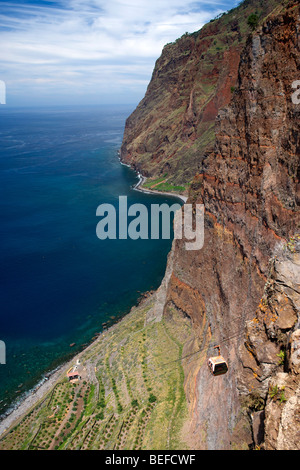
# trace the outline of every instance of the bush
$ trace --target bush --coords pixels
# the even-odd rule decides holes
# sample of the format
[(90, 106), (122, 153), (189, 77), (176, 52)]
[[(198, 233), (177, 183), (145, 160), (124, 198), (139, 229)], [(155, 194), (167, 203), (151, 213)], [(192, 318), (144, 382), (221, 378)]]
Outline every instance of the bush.
[(121, 404), (119, 403), (118, 402), (117, 409), (120, 414), (123, 410), (123, 408)]
[(148, 399), (150, 403), (153, 403), (157, 401), (157, 397), (155, 395), (151, 394), (150, 393), (149, 399)]
[(257, 28), (259, 20), (259, 19), (258, 15), (254, 14), (251, 14), (248, 18), (247, 24), (248, 24), (253, 31)]
[(101, 408), (105, 408), (106, 404), (105, 405), (105, 400), (102, 396), (99, 401), (99, 407)]

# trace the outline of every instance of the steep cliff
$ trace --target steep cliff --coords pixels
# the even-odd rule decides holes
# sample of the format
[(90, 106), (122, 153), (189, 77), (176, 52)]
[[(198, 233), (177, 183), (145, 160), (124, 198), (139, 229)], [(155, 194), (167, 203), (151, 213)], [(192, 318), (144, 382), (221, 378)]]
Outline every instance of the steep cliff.
[(173, 189), (182, 190), (189, 185), (197, 171), (201, 168), (202, 158), (213, 149), (215, 140), (215, 119), (219, 109), (229, 104), (236, 85), (240, 55), (251, 29), (247, 22), (250, 14), (256, 14), (260, 22), (279, 4), (281, 0), (247, 0), (243, 4), (204, 26), (201, 30), (192, 34), (185, 34), (175, 42), (165, 46), (160, 57), (157, 61), (145, 96), (137, 108), (127, 120), (121, 152), (122, 160), (132, 165), (150, 179), (147, 184), (154, 184), (156, 189), (166, 190)]
[(291, 238), (289, 242), (278, 246), (270, 262), (269, 274), (262, 298), (253, 319), (246, 323), (246, 341), (240, 348), (240, 357), (242, 364), (242, 370), (238, 382), (238, 387), (243, 404), (251, 414), (254, 443), (258, 446), (262, 445), (267, 450), (294, 450), (300, 448), (300, 428), (299, 424), (300, 412), (300, 312), (300, 235)]
[[(298, 2), (284, 3), (249, 37), (239, 59), (234, 90), (226, 108), (220, 109), (214, 123), (215, 143), (213, 151), (208, 151), (206, 133), (194, 135), (195, 148), (207, 150), (195, 151), (190, 159), (175, 138), (171, 166), (173, 182), (181, 182), (180, 164), (192, 180), (187, 203), (205, 207), (205, 240), (202, 250), (186, 251), (185, 240), (174, 240), (164, 280), (158, 291), (149, 295), (120, 322), (105, 332), (61, 371), (49, 389), (31, 397), (21, 410), (0, 425), (0, 449), (251, 449), (284, 450), (300, 448), (299, 430), (300, 408), (300, 321), (299, 147), (300, 105), (292, 100), (293, 82), (300, 79), (300, 8)], [(122, 157), (144, 173), (159, 171), (160, 165), (152, 168), (155, 145), (144, 153), (142, 145), (161, 137), (159, 126), (152, 119), (166, 116), (165, 97), (159, 76), (162, 69), (157, 67), (145, 99), (128, 121), (124, 139)], [(159, 63), (163, 63), (169, 50), (164, 72), (164, 83), (176, 75), (178, 61), (172, 62), (172, 54), (181, 45), (184, 58), (184, 45), (198, 39), (198, 34), (189, 36), (166, 48)], [(207, 360), (218, 343), (230, 369), (225, 376), (212, 377), (207, 366)], [(194, 95), (187, 91), (183, 82), (177, 81), (181, 85), (179, 96), (190, 97), (184, 108), (190, 119), (200, 122), (204, 113), (193, 105)], [(180, 100), (174, 101), (174, 112), (166, 122), (164, 131), (180, 135), (183, 120), (176, 121), (176, 109), (181, 112)], [(80, 368), (83, 380), (70, 384), (65, 374), (75, 366)], [(248, 8), (260, 2), (248, 1), (235, 11), (249, 13)], [(173, 143), (168, 138), (164, 144), (166, 153)], [(201, 88), (195, 76), (193, 86)], [(142, 152), (130, 149), (135, 149), (138, 141)], [(220, 23), (212, 22), (208, 28)]]
[[(167, 292), (164, 315), (170, 320), (176, 313), (190, 320), (195, 335), (186, 341), (183, 350), (186, 392), (191, 420), (189, 431), (197, 448), (208, 449), (251, 448), (255, 443), (260, 446), (265, 438), (265, 448), (286, 448), (289, 430), (284, 428), (292, 413), (299, 413), (299, 376), (293, 361), (277, 377), (279, 358), (284, 352), (299, 346), (298, 301), (281, 293), (282, 299), (278, 300), (279, 290), (274, 287), (274, 297), (267, 300), (281, 306), (273, 312), (276, 319), (267, 330), (262, 315), (255, 316), (267, 282), (271, 282), (269, 263), (275, 249), (296, 234), (299, 222), (299, 106), (292, 101), (292, 83), (299, 78), (299, 4), (292, 2), (288, 5), (284, 2), (279, 15), (270, 15), (260, 28), (250, 36), (240, 58), (237, 76), (230, 76), (228, 68), (223, 69), (228, 83), (236, 86), (229, 107), (220, 110), (214, 123), (215, 143), (214, 152), (208, 152), (203, 124), (204, 107), (194, 107), (194, 89), (203, 85), (203, 75), (194, 76), (183, 95), (187, 100), (182, 110), (176, 94), (183, 82), (179, 79), (180, 73), (192, 76), (188, 67), (191, 47), (185, 51), (184, 44), (193, 44), (192, 51), (196, 54), (196, 44), (203, 44), (205, 33), (200, 36), (183, 38), (172, 50), (181, 51), (182, 66), (178, 67), (179, 58), (172, 62), (170, 46), (165, 50), (157, 65), (146, 95), (135, 114), (129, 118), (122, 151), (122, 157), (148, 175), (156, 171), (151, 165), (158, 157), (157, 149), (162, 142), (162, 135), (169, 127), (175, 136), (183, 136), (188, 126), (194, 129), (187, 140), (195, 150), (191, 158), (181, 152), (184, 146), (167, 137), (159, 157), (162, 171), (175, 171), (171, 181), (181, 182), (177, 175), (182, 173), (180, 165), (189, 176), (198, 169), (190, 187), (188, 203), (205, 205), (205, 244), (201, 251), (186, 251), (184, 242), (177, 239), (172, 257), (172, 270), (168, 274)], [(229, 373), (217, 379), (211, 376), (206, 365), (207, 355), (213, 352), (208, 346), (219, 344), (229, 363)], [(279, 403), (271, 398), (269, 387), (277, 387), (289, 387), (289, 395), (283, 409), (272, 411)], [(174, 103), (174, 111), (162, 127), (166, 101)], [(281, 302), (286, 297), (291, 309), (287, 320)], [(258, 416), (266, 426), (264, 437), (258, 437), (261, 423), (257, 424)], [(290, 272), (300, 276), (298, 262), (293, 260)], [(274, 419), (280, 428), (279, 437), (273, 435), (272, 427)], [(261, 335), (255, 344), (255, 330), (250, 328), (255, 317), (254, 323)], [(168, 98), (161, 92), (163, 83), (170, 85)], [(175, 110), (179, 113), (184, 110), (185, 119), (175, 120)], [(161, 118), (158, 127), (152, 128), (155, 114)], [(294, 431), (290, 447), (299, 445)], [(220, 104), (224, 105), (231, 99), (228, 95)], [(168, 168), (163, 162), (167, 152)], [(213, 34), (214, 23), (207, 28)], [(299, 296), (299, 287), (293, 287), (295, 293)], [(217, 112), (216, 108), (210, 116), (211, 121)], [(256, 3), (247, 1), (244, 8)], [(136, 139), (129, 140), (137, 129)], [(186, 125), (194, 120), (198, 126)], [(214, 91), (214, 101), (220, 96)], [(178, 156), (179, 163), (172, 166)], [(219, 82), (224, 82), (217, 73)]]
[[(243, 334), (246, 322), (253, 318), (268, 279), (269, 260), (278, 244), (292, 237), (299, 226), (299, 105), (293, 104), (291, 86), (299, 74), (299, 6), (294, 4), (281, 16), (271, 17), (248, 41), (240, 62), (237, 87), (230, 106), (220, 111), (216, 121), (216, 149), (203, 161), (201, 171), (195, 178), (191, 187), (189, 202), (205, 204), (205, 244), (200, 252), (186, 252), (183, 243), (177, 240), (165, 314), (170, 314), (170, 308), (175, 308), (189, 317), (199, 333), (198, 349), (208, 344), (211, 338), (221, 345), (230, 365), (228, 374), (220, 381), (210, 377), (204, 359), (186, 366), (186, 388), (191, 408), (192, 429), (200, 448), (213, 448), (246, 447), (252, 445), (252, 428), (245, 410), (241, 405), (246, 395), (260, 396), (264, 407), (267, 391), (283, 341), (270, 333), (261, 338), (261, 347), (267, 356), (266, 363), (272, 358), (267, 382), (262, 379), (264, 368), (264, 359), (253, 352), (257, 368), (262, 367), (263, 372), (250, 371), (258, 375), (255, 382), (241, 388), (240, 384), (249, 376), (249, 364), (241, 359), (239, 351), (246, 338)], [(295, 311), (288, 326), (283, 327), (284, 334), (291, 333), (297, 328)], [(277, 324), (281, 323), (283, 313), (277, 310)], [(186, 352), (191, 352), (196, 345), (187, 345)], [(274, 442), (266, 446), (277, 448)], [(299, 263), (296, 271), (300, 278)]]

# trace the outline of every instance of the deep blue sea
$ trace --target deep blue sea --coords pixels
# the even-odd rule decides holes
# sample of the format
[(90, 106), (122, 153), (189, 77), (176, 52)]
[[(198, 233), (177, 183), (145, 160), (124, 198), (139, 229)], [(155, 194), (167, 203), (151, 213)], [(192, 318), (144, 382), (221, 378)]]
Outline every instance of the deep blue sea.
[(167, 257), (172, 240), (99, 240), (96, 235), (96, 208), (103, 203), (114, 204), (117, 209), (119, 196), (128, 196), (128, 204), (174, 203), (179, 201), (171, 197), (150, 195), (132, 189), (139, 179), (133, 170), (120, 164), (118, 157), (126, 119), (135, 107), (125, 106), (54, 107), (44, 108), (10, 108), (2, 106), (0, 110), (0, 278), (0, 339), (6, 342), (6, 364), (0, 366), (0, 414), (33, 387), (49, 372), (78, 351), (103, 329), (102, 322), (113, 323), (125, 315), (138, 300), (141, 293), (158, 287), (164, 275)]

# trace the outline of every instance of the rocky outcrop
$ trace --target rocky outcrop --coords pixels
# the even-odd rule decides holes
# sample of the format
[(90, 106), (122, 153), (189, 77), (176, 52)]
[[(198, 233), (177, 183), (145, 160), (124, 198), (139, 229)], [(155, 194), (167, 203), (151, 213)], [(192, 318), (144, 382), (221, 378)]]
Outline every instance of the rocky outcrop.
[(299, 425), (300, 415), (300, 246), (300, 234), (291, 238), (289, 242), (278, 246), (273, 257), (270, 262), (270, 271), (261, 301), (253, 319), (246, 323), (245, 334), (246, 339), (239, 352), (242, 368), (238, 382), (238, 387), (240, 396), (251, 417), (253, 425), (253, 436), (255, 445), (268, 450), (293, 450), (300, 449), (300, 429)]

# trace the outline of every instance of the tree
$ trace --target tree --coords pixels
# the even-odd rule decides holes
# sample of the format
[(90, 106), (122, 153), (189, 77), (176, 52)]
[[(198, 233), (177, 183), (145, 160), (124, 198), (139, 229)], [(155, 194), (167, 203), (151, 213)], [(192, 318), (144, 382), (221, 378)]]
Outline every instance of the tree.
[(157, 401), (157, 397), (151, 393), (148, 400), (150, 402), (148, 403), (153, 403)]
[(247, 24), (250, 26), (253, 31), (257, 28), (259, 20), (259, 19), (258, 15), (253, 13), (248, 18)]

